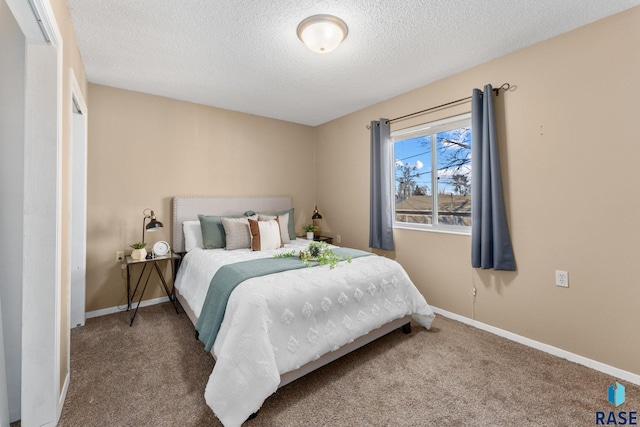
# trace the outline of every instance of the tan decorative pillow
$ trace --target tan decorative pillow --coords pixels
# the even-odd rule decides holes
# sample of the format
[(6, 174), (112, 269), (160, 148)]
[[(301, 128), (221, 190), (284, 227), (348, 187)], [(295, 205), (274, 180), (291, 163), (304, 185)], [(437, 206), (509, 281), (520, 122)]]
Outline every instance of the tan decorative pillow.
[(284, 246), (282, 239), (278, 217), (273, 220), (263, 221), (258, 221), (251, 219), (248, 220), (251, 237), (251, 249), (254, 251), (265, 251), (280, 248)]

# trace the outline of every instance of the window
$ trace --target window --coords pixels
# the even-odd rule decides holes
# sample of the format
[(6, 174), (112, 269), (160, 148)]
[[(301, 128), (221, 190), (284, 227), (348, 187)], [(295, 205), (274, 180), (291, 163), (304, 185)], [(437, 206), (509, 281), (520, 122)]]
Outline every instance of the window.
[(471, 219), (471, 125), (470, 113), (446, 119), (392, 132), (391, 136), (394, 150), (394, 169), (395, 205), (394, 226), (470, 233)]

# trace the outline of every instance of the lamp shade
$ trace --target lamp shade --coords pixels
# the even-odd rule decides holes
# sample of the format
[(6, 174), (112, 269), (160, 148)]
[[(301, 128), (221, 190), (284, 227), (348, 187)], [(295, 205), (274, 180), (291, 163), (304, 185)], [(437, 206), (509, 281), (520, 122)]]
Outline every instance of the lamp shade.
[[(150, 232), (155, 231), (160, 228), (164, 228), (162, 222), (158, 221), (155, 216), (154, 211), (148, 208), (143, 211), (144, 216), (143, 219), (143, 226), (142, 241), (144, 244), (145, 238), (145, 230)], [(145, 225), (146, 219), (150, 219), (149, 223)], [(151, 213), (147, 214), (147, 212), (148, 211)]]
[(159, 221), (157, 221), (153, 210), (151, 210), (150, 215), (145, 218), (150, 218), (150, 222), (145, 227), (147, 231), (155, 231), (159, 228), (163, 228), (163, 224)]
[(335, 50), (346, 37), (348, 33), (348, 28), (345, 22), (335, 16), (329, 15), (315, 15), (305, 19), (298, 25), (297, 34), (301, 41), (311, 50), (318, 53), (327, 53)]
[(316, 206), (313, 213), (312, 218), (312, 220), (322, 219), (322, 217), (320, 213), (318, 211), (317, 206)]
[(155, 231), (159, 228), (163, 228), (163, 224), (155, 219), (152, 218), (150, 222), (146, 225), (146, 231), (152, 232), (150, 231)]

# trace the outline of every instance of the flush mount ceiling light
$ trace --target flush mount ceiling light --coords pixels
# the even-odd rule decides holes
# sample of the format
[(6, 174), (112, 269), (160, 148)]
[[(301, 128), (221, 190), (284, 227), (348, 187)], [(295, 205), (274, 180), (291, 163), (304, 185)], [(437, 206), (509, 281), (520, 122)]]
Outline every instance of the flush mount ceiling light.
[(348, 33), (348, 28), (345, 22), (335, 16), (323, 14), (309, 17), (303, 20), (297, 27), (297, 35), (310, 50), (319, 53), (327, 53), (335, 50), (338, 46), (346, 37)]

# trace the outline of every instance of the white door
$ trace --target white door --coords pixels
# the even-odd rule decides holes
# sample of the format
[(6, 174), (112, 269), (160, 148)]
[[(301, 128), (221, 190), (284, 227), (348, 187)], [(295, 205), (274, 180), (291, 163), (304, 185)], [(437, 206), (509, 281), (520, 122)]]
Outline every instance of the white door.
[[(12, 319), (11, 325), (20, 328), (19, 365), (7, 370), (7, 376), (20, 371), (20, 383), (9, 390), (10, 405), (14, 391), (20, 393), (19, 418), (24, 426), (56, 426), (62, 407), (65, 388), (61, 382), (61, 349), (60, 345), (61, 325), (61, 225), (62, 193), (61, 189), (62, 127), (60, 122), (62, 99), (62, 38), (49, 0), (1, 0), (8, 6), (24, 37), (24, 105), (22, 149), (24, 156), (22, 160), (22, 253), (14, 253), (21, 268), (22, 280), (16, 287), (20, 290), (21, 306), (20, 318)], [(10, 417), (14, 417), (10, 406)]]

